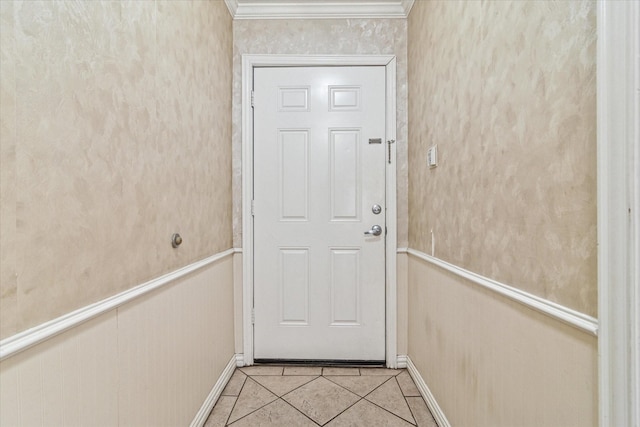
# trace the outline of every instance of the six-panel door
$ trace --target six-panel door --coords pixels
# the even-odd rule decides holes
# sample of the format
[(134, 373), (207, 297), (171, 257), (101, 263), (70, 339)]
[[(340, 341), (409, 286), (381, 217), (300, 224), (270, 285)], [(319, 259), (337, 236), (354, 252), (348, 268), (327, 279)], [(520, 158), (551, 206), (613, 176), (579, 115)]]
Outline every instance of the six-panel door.
[[(385, 354), (385, 123), (385, 67), (312, 67), (256, 68), (254, 72), (254, 310), (254, 359), (335, 360), (385, 360)], [(379, 224), (383, 231), (379, 237), (364, 233)], [(376, 204), (384, 208), (378, 214), (374, 213)]]

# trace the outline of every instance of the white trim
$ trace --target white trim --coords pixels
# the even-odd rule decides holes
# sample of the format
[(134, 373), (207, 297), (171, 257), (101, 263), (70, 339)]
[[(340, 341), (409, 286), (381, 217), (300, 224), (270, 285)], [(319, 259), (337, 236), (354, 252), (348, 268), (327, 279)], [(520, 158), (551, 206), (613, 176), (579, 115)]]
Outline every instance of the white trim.
[(244, 355), (239, 353), (235, 355), (236, 366), (238, 367), (242, 367), (245, 366), (244, 361)]
[[(253, 83), (253, 67), (265, 66), (385, 66), (387, 77), (386, 111), (394, 111), (386, 117), (386, 125), (394, 127), (387, 130), (387, 137), (395, 140), (395, 109), (396, 90), (395, 71), (396, 61), (394, 55), (359, 55), (355, 56), (335, 55), (316, 56), (312, 55), (242, 55), (242, 184), (243, 252), (243, 362), (245, 366), (253, 365), (253, 326), (251, 322), (251, 313), (253, 306), (253, 218), (251, 214), (251, 204), (253, 196), (253, 123), (250, 99)], [(387, 229), (386, 268), (387, 275), (386, 304), (386, 363), (388, 367), (395, 367), (397, 363), (396, 356), (397, 341), (396, 272), (396, 229), (397, 225), (396, 210), (396, 165), (395, 160), (397, 143), (392, 145), (392, 164), (386, 163), (387, 185), (393, 184), (393, 189), (387, 188)]]
[(232, 18), (234, 18), (236, 14), (236, 12), (239, 6), (239, 4), (237, 0), (224, 0), (225, 3), (227, 7)]
[(236, 364), (236, 356), (234, 355), (226, 366), (199, 410), (196, 414), (190, 425), (192, 427), (201, 427), (203, 426), (225, 387), (231, 378), (235, 370)]
[(398, 355), (397, 358), (397, 362), (396, 369), (405, 369), (407, 368), (407, 364), (408, 356), (406, 355)]
[(127, 303), (143, 295), (162, 287), (233, 254), (234, 250), (230, 249), (174, 271), (96, 303), (89, 305), (0, 341), (0, 361), (5, 359), (68, 330)]
[(638, 259), (640, 252), (639, 221), (640, 191), (640, 4), (635, 1), (621, 2), (599, 1), (598, 6), (597, 86), (598, 194), (598, 308), (601, 328), (598, 345), (599, 357), (599, 425), (640, 426), (640, 266)]
[(225, 0), (233, 19), (324, 19), (357, 18), (407, 18), (415, 0), (383, 0), (373, 1), (369, 0), (349, 1), (327, 1), (323, 0), (305, 1), (300, 0), (278, 1), (269, 2), (252, 0)]
[(251, 96), (253, 88), (253, 76), (254, 58), (242, 55), (242, 96), (241, 100), (242, 112), (241, 130), (242, 142), (242, 221), (243, 257), (242, 300), (243, 313), (242, 317), (243, 331), (243, 366), (249, 366), (253, 364), (253, 325), (252, 321), (253, 297), (253, 219), (252, 211), (253, 195), (253, 126), (251, 101)]
[(386, 66), (386, 141), (395, 141), (389, 145), (390, 161), (385, 162), (386, 176), (386, 241), (386, 251), (385, 255), (386, 263), (386, 351), (385, 350), (387, 366), (392, 369), (397, 367), (397, 258), (396, 254), (397, 248), (397, 197), (396, 168), (397, 162), (396, 155), (397, 149), (396, 132), (396, 59), (394, 56)]
[(561, 321), (576, 328), (592, 335), (597, 336), (598, 332), (598, 320), (592, 317), (556, 303), (525, 292), (513, 287), (496, 281), (472, 272), (419, 251), (409, 248), (406, 253), (425, 261), (490, 290), (548, 316)]
[(409, 249), (408, 247), (401, 247), (397, 248), (397, 254), (407, 254)]
[(413, 363), (410, 357), (407, 356), (407, 369), (416, 386), (420, 392), (436, 422), (439, 427), (452, 427), (424, 380), (414, 364)]

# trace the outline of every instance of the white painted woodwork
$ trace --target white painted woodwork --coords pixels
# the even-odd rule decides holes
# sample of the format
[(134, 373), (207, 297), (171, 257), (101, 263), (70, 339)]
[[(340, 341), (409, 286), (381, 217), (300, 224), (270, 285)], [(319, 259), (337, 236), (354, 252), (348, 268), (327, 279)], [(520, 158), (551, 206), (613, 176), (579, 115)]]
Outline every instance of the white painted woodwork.
[[(367, 67), (300, 67), (258, 68), (254, 69), (254, 243), (254, 295), (255, 313), (254, 358), (368, 360), (385, 360), (385, 236), (371, 237), (363, 234), (375, 224), (385, 227), (385, 211), (375, 216), (370, 209), (373, 204), (385, 205), (386, 146), (385, 142), (385, 66)], [(381, 138), (382, 144), (368, 144), (371, 138)]]
[(537, 296), (470, 271), (414, 249), (410, 248), (402, 250), (412, 256), (434, 265), (453, 274), (458, 277), (485, 288), (491, 291), (530, 308), (550, 317), (563, 322), (591, 335), (597, 336), (599, 328), (598, 320), (590, 316), (567, 307)]
[(314, 19), (375, 18), (407, 18), (415, 0), (326, 0), (224, 0), (233, 19)]
[[(4, 352), (5, 356), (0, 363), (0, 426), (42, 426), (189, 425), (199, 413), (201, 418), (203, 402), (210, 406), (223, 387), (219, 378), (230, 370), (230, 359), (235, 360), (233, 346), (233, 273), (232, 250), (183, 268), (136, 288), (136, 292), (127, 292), (80, 310), (72, 316), (64, 316), (58, 320), (59, 325), (49, 321), (47, 328), (36, 328), (21, 335), (19, 341), (11, 340), (12, 353)], [(45, 337), (46, 331), (63, 331)], [(113, 307), (107, 311), (101, 307)]]
[(640, 3), (636, 1), (603, 1), (598, 3), (597, 89), (598, 130), (598, 311), (600, 326), (598, 346), (599, 354), (599, 420), (601, 426), (640, 426), (640, 121)]
[[(243, 244), (241, 289), (242, 321), (237, 324), (242, 331), (241, 344), (242, 349), (237, 356), (238, 366), (248, 366), (254, 364), (254, 330), (253, 325), (254, 281), (254, 265), (253, 261), (254, 241), (253, 195), (254, 191), (254, 147), (253, 142), (254, 132), (252, 100), (254, 70), (259, 67), (344, 66), (381, 66), (385, 68), (386, 80), (386, 141), (396, 141), (396, 73), (397, 61), (394, 55), (279, 55), (243, 54), (242, 59), (242, 99), (241, 103), (242, 115), (242, 226), (242, 240)], [(393, 369), (399, 365), (397, 336), (399, 332), (397, 297), (396, 263), (397, 233), (396, 144), (392, 144), (389, 148), (390, 161), (386, 163), (386, 258), (385, 262), (386, 276), (386, 366)]]

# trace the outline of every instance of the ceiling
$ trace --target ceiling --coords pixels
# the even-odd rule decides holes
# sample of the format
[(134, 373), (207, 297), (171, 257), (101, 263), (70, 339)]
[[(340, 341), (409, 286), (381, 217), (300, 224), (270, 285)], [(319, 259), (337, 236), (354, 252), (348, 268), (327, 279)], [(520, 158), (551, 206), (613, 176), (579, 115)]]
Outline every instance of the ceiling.
[(340, 18), (406, 18), (415, 0), (224, 0), (234, 19), (317, 19)]

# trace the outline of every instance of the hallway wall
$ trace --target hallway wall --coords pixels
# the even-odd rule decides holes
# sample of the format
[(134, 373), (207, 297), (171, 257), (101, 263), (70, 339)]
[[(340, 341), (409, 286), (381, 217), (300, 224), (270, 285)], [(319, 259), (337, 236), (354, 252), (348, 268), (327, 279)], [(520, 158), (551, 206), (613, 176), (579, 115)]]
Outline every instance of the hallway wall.
[[(409, 151), (410, 247), (431, 254), (432, 230), (436, 257), (451, 263), (592, 316), (597, 316), (596, 248), (596, 1), (577, 0), (560, 2), (512, 1), (463, 2), (417, 1), (409, 17), (410, 140)], [(433, 169), (426, 167), (427, 147), (438, 144), (439, 166)]]
[[(537, 304), (549, 313), (556, 309), (597, 329), (596, 217), (596, 1), (577, 0), (564, 2), (504, 1), (469, 2), (419, 1), (414, 4), (408, 25), (409, 87), (409, 355), (453, 426), (597, 425), (597, 338), (589, 330), (576, 329), (531, 309)], [(438, 144), (438, 167), (430, 169), (425, 162), (428, 147)], [(468, 277), (474, 275), (490, 285), (487, 289)], [(519, 298), (507, 298), (495, 289), (507, 290)], [(449, 272), (442, 265), (454, 265)]]
[[(222, 375), (234, 367), (231, 158), (232, 20), (224, 1), (0, 1), (0, 236), (0, 425), (188, 425), (212, 396)], [(171, 247), (171, 235), (178, 231), (185, 240), (177, 250)]]
[[(232, 247), (231, 194), (231, 76), (232, 32), (230, 15), (223, 1), (195, 1), (157, 2), (49, 2), (0, 1), (1, 47), (1, 152), (0, 339), (108, 297), (183, 266)], [(185, 241), (178, 250), (171, 247), (171, 235), (180, 231)]]

